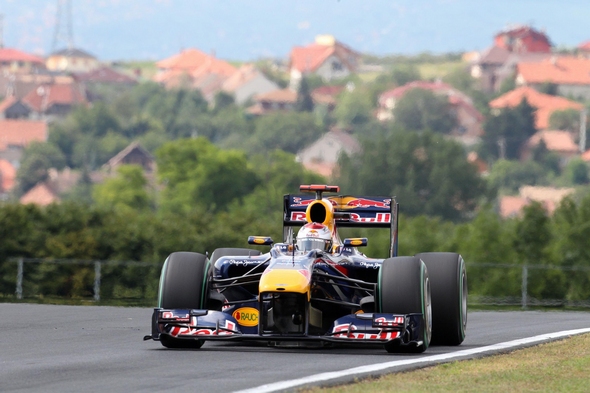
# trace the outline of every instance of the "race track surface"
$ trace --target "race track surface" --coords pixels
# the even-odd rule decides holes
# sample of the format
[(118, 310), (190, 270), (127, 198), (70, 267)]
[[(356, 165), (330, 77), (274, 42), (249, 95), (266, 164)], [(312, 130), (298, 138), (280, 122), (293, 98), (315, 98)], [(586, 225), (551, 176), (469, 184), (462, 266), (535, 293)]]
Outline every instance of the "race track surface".
[[(65, 306), (1, 303), (0, 309), (0, 391), (70, 392), (173, 391), (178, 388), (184, 391), (229, 392), (253, 388), (266, 384), (359, 366), (427, 356), (480, 347), (542, 334), (574, 329), (590, 328), (590, 312), (469, 312), (467, 338), (460, 347), (431, 347), (422, 355), (392, 355), (379, 348), (282, 349), (250, 344), (208, 342), (199, 350), (168, 350), (155, 341), (142, 341), (143, 336), (150, 333), (152, 308), (137, 308), (78, 306)], [(387, 369), (380, 373), (391, 372), (396, 369)]]

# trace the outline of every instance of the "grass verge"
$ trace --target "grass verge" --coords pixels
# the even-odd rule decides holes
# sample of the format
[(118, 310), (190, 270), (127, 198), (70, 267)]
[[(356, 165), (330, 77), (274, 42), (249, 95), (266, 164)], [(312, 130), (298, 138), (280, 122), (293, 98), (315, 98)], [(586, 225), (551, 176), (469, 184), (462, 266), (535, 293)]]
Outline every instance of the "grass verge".
[(590, 334), (585, 334), (500, 355), (496, 355), (468, 361), (459, 361), (408, 372), (392, 374), (373, 380), (362, 381), (357, 383), (322, 389), (318, 388), (302, 391), (309, 393), (354, 393), (403, 391), (404, 392), (564, 392), (590, 392)]

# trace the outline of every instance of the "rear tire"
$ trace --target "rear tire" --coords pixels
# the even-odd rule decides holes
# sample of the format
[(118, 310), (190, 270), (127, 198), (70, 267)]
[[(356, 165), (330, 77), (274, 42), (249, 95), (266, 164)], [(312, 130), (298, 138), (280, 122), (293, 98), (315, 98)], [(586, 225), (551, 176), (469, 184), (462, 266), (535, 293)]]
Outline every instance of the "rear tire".
[(467, 281), (465, 264), (462, 257), (458, 253), (433, 252), (431, 253), (422, 253), (415, 255), (426, 264), (431, 281), (432, 301), (432, 321), (433, 327), (432, 344), (454, 346), (459, 345), (464, 341), (467, 321)]
[(405, 314), (418, 313), (423, 314), (423, 343), (416, 348), (407, 348), (394, 344), (386, 344), (385, 349), (389, 352), (397, 352), (406, 350), (418, 353), (424, 352), (429, 346), (432, 333), (430, 283), (426, 265), (417, 257), (394, 257), (384, 260), (379, 273), (378, 284), (378, 303), (376, 307), (383, 313)]
[[(169, 255), (165, 262), (161, 272), (159, 294), (159, 307), (166, 309), (202, 309), (206, 301), (206, 294), (207, 280), (210, 269), (210, 265), (206, 256), (202, 254), (189, 252), (176, 252)], [(204, 343), (202, 340), (178, 339), (165, 334), (160, 336), (160, 341), (162, 345), (168, 348), (200, 348)]]

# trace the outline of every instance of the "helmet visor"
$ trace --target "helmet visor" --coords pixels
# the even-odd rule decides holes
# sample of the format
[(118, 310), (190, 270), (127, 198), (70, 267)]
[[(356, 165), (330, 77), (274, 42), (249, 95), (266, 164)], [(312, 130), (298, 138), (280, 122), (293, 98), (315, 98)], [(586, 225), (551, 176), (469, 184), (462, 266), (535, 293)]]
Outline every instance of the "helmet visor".
[(320, 239), (316, 238), (305, 238), (301, 239), (297, 239), (297, 245), (300, 251), (307, 251), (315, 249), (326, 250), (327, 245), (325, 240)]

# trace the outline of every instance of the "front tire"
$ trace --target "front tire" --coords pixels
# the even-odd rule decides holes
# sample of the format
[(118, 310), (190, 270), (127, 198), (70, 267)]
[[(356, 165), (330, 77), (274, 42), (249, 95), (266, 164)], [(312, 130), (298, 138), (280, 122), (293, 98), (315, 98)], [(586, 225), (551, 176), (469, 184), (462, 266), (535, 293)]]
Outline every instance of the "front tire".
[(444, 252), (419, 253), (415, 256), (419, 258), (426, 264), (430, 276), (432, 292), (432, 317), (433, 329), (432, 344), (454, 346), (459, 345), (464, 341), (467, 321), (467, 285), (466, 268), (463, 258), (457, 253)]
[[(414, 348), (407, 348), (412, 352), (420, 353), (425, 351), (429, 346), (432, 333), (430, 284), (428, 272), (426, 266), (418, 257), (394, 257), (384, 260), (379, 273), (378, 284), (378, 301), (377, 308), (382, 313), (407, 314), (418, 313), (423, 315), (422, 344)], [(398, 352), (401, 348), (396, 344), (386, 344), (385, 349), (389, 352)]]
[[(209, 262), (206, 256), (202, 254), (190, 252), (176, 252), (169, 255), (165, 262), (161, 272), (159, 294), (159, 307), (166, 309), (202, 309), (206, 302), (207, 279), (209, 274), (210, 266)], [(162, 345), (168, 348), (199, 348), (205, 343), (201, 340), (192, 340), (178, 339), (165, 334), (160, 336), (160, 341)]]

